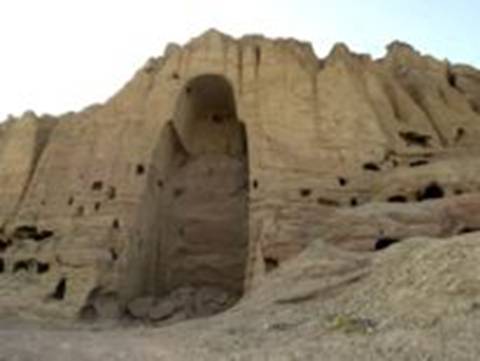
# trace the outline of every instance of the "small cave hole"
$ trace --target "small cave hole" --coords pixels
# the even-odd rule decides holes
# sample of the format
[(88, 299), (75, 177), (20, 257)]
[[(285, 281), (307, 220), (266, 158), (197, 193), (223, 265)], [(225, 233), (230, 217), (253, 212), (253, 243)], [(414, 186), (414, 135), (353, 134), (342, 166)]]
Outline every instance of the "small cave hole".
[(460, 229), (458, 233), (459, 235), (464, 234), (472, 233), (480, 231), (480, 228), (470, 227), (464, 227)]
[(270, 257), (265, 257), (264, 260), (266, 272), (269, 273), (278, 268), (279, 266), (279, 262), (276, 258)]
[(408, 131), (404, 132), (399, 132), (400, 137), (406, 142), (407, 146), (414, 145), (424, 147), (429, 147), (430, 145), (429, 143), (431, 139), (431, 136), (422, 134), (412, 131)]
[(39, 274), (43, 274), (48, 272), (50, 268), (50, 267), (49, 263), (37, 262), (36, 265), (37, 266), (36, 271)]
[(457, 88), (457, 80), (456, 75), (449, 70), (447, 73), (447, 80), (450, 86), (454, 88)]
[(191, 94), (192, 93), (192, 89), (191, 86), (187, 86), (185, 89), (185, 91), (187, 94)]
[(178, 72), (173, 72), (172, 75), (172, 79), (177, 80), (181, 77), (179, 75)]
[(376, 251), (383, 250), (389, 247), (394, 244), (399, 242), (399, 239), (391, 238), (387, 237), (383, 237), (378, 239), (377, 240), (374, 247)]
[(68, 202), (67, 202), (69, 206), (73, 205), (74, 203), (74, 198), (72, 195), (70, 198), (69, 196)]
[(455, 189), (454, 192), (455, 195), (463, 195), (464, 193), (465, 192), (461, 189)]
[(13, 237), (19, 239), (32, 239), (36, 241), (41, 241), (45, 239), (49, 238), (53, 236), (54, 232), (50, 230), (41, 230), (39, 231), (36, 226), (32, 226), (24, 225), (25, 226), (20, 226), (16, 228), (13, 234)]
[(161, 190), (164, 186), (164, 182), (162, 180), (158, 180), (157, 183), (157, 185)]
[(177, 198), (183, 195), (185, 191), (183, 188), (176, 188), (173, 193), (174, 193), (174, 197)]
[(33, 235), (32, 238), (36, 241), (42, 241), (51, 237), (54, 235), (54, 232), (50, 230), (42, 230)]
[(425, 160), (415, 160), (417, 161), (413, 161), (409, 163), (409, 166), (412, 167), (417, 167), (424, 166), (429, 164), (429, 161)]
[(101, 203), (100, 202), (96, 202), (94, 205), (94, 209), (97, 213), (99, 211), (101, 207)]
[(442, 187), (435, 182), (434, 182), (426, 186), (421, 192), (420, 190), (417, 194), (417, 199), (418, 201), (422, 201), (432, 199), (439, 199), (444, 197), (445, 193)]
[(94, 191), (98, 191), (102, 190), (103, 186), (103, 182), (101, 181), (96, 181), (92, 183), (91, 189)]
[(109, 250), (111, 257), (112, 260), (114, 261), (118, 260), (118, 254), (116, 250), (114, 249), (116, 248), (110, 248)]
[(32, 260), (20, 260), (16, 262), (15, 261), (13, 269), (13, 273), (18, 273), (16, 272), (24, 271), (28, 272), (30, 268), (33, 263)]
[(61, 278), (59, 282), (57, 284), (53, 292), (51, 293), (50, 298), (55, 300), (59, 300), (59, 301), (64, 299), (66, 294), (67, 288), (67, 282), (66, 278)]
[(342, 177), (338, 177), (338, 181), (339, 185), (343, 187), (347, 185), (348, 184), (348, 180), (346, 178)]
[(259, 185), (258, 180), (254, 179), (252, 182), (253, 189), (257, 189)]
[(462, 127), (458, 127), (456, 133), (455, 138), (455, 142), (459, 142), (465, 135), (465, 129)]
[(84, 215), (85, 214), (85, 210), (84, 206), (78, 206), (76, 210), (76, 216), (80, 217)]
[(16, 227), (13, 233), (13, 237), (17, 239), (28, 239), (34, 237), (38, 232), (37, 227), (35, 226), (24, 225)]
[(406, 197), (402, 195), (396, 195), (389, 197), (387, 200), (387, 202), (392, 203), (407, 203), (408, 201), (407, 197)]
[(369, 171), (374, 171), (376, 172), (381, 171), (381, 168), (376, 164), (372, 162), (368, 162), (363, 165), (363, 169)]
[(300, 195), (305, 198), (310, 196), (312, 192), (311, 189), (305, 188), (304, 188), (300, 190)]
[(137, 164), (136, 169), (136, 174), (139, 175), (143, 175), (145, 172), (145, 168), (143, 164)]
[(0, 252), (4, 252), (12, 245), (12, 241), (10, 240), (6, 240), (0, 239)]
[(3, 273), (5, 270), (5, 262), (3, 258), (0, 258), (0, 273)]
[(260, 46), (256, 46), (255, 49), (255, 62), (257, 68), (260, 64), (261, 60), (261, 50)]
[(214, 113), (216, 114), (213, 114), (211, 118), (212, 122), (213, 122), (217, 124), (219, 124), (223, 122), (223, 117), (221, 115)]
[(358, 201), (357, 198), (351, 198), (350, 200), (350, 204), (352, 207), (356, 207), (358, 205)]
[(110, 200), (112, 200), (116, 198), (116, 188), (113, 186), (109, 186), (107, 193), (107, 198)]
[(112, 228), (115, 229), (119, 229), (120, 227), (120, 223), (118, 219), (114, 219), (112, 223)]

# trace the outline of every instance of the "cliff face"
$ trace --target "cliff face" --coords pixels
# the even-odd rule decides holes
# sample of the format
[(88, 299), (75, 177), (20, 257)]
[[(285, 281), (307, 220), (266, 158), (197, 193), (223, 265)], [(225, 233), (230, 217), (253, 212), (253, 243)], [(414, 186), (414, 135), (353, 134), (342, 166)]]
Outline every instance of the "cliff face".
[[(169, 45), (163, 57), (149, 60), (125, 87), (104, 104), (58, 118), (36, 117), (32, 112), (0, 124), (0, 307), (6, 312), (74, 317), (81, 315), (119, 315), (144, 297), (165, 298), (187, 287), (190, 295), (206, 289), (225, 298), (220, 307), (226, 307), (256, 285), (263, 275), (304, 249), (315, 237), (357, 250), (372, 250), (389, 240), (398, 241), (409, 235), (404, 226), (392, 227), (391, 212), (423, 209), (416, 203), (435, 198), (452, 198), (452, 202), (425, 214), (414, 234), (444, 236), (480, 228), (480, 223), (466, 209), (478, 209), (475, 197), (468, 197), (479, 190), (480, 72), (470, 67), (453, 65), (422, 55), (403, 43), (390, 44), (387, 55), (379, 60), (351, 53), (344, 45), (337, 45), (326, 59), (317, 59), (309, 45), (292, 40), (272, 40), (257, 36), (234, 39), (216, 31), (209, 31), (182, 47)], [(453, 212), (458, 202), (471, 204)], [(365, 203), (374, 211), (363, 213)]]

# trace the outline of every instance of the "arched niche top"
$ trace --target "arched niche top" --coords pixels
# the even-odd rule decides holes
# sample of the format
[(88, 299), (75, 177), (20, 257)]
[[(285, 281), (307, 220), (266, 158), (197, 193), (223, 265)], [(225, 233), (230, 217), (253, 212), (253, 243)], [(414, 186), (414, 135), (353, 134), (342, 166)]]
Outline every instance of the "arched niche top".
[(243, 126), (238, 119), (233, 88), (229, 81), (223, 75), (209, 74), (194, 77), (186, 83), (179, 95), (173, 119), (173, 124), (185, 149), (192, 155), (219, 153), (234, 156), (242, 156), (245, 152), (245, 146), (243, 138)]

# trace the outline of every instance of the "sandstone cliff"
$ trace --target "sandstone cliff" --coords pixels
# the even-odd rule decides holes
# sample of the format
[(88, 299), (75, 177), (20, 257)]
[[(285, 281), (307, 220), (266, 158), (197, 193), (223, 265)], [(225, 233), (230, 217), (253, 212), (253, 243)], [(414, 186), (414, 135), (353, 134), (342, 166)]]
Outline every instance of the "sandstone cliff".
[[(188, 300), (206, 292), (224, 300), (212, 312), (231, 306), (240, 296), (256, 288), (265, 275), (305, 249), (317, 237), (350, 250), (372, 251), (413, 236), (446, 237), (480, 230), (480, 219), (475, 215), (478, 201), (473, 195), (479, 191), (480, 71), (465, 65), (453, 65), (419, 53), (405, 43), (392, 43), (385, 57), (377, 60), (350, 52), (344, 44), (337, 45), (325, 59), (318, 59), (308, 44), (289, 39), (272, 40), (259, 36), (247, 36), (237, 40), (212, 29), (184, 46), (169, 45), (162, 57), (150, 59), (119, 92), (104, 104), (56, 118), (29, 113), (0, 124), (0, 312), (45, 317), (118, 317), (126, 313), (149, 313), (137, 304), (179, 297), (176, 291), (188, 289)], [(449, 198), (441, 207), (430, 199)]]

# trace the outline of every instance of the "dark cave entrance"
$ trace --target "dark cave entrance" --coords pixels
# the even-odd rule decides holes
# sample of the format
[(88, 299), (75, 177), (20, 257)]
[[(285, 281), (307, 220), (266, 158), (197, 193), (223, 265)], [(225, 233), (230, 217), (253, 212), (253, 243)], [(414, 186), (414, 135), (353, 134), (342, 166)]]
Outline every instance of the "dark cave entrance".
[(245, 126), (238, 118), (232, 85), (221, 75), (203, 75), (192, 79), (185, 86), (178, 99), (174, 117), (166, 126), (162, 140), (165, 144), (161, 157), (162, 180), (159, 221), (160, 225), (160, 243), (158, 251), (156, 285), (157, 293), (166, 295), (180, 288), (217, 288), (239, 297), (243, 292), (247, 259), (248, 237), (248, 159)]

